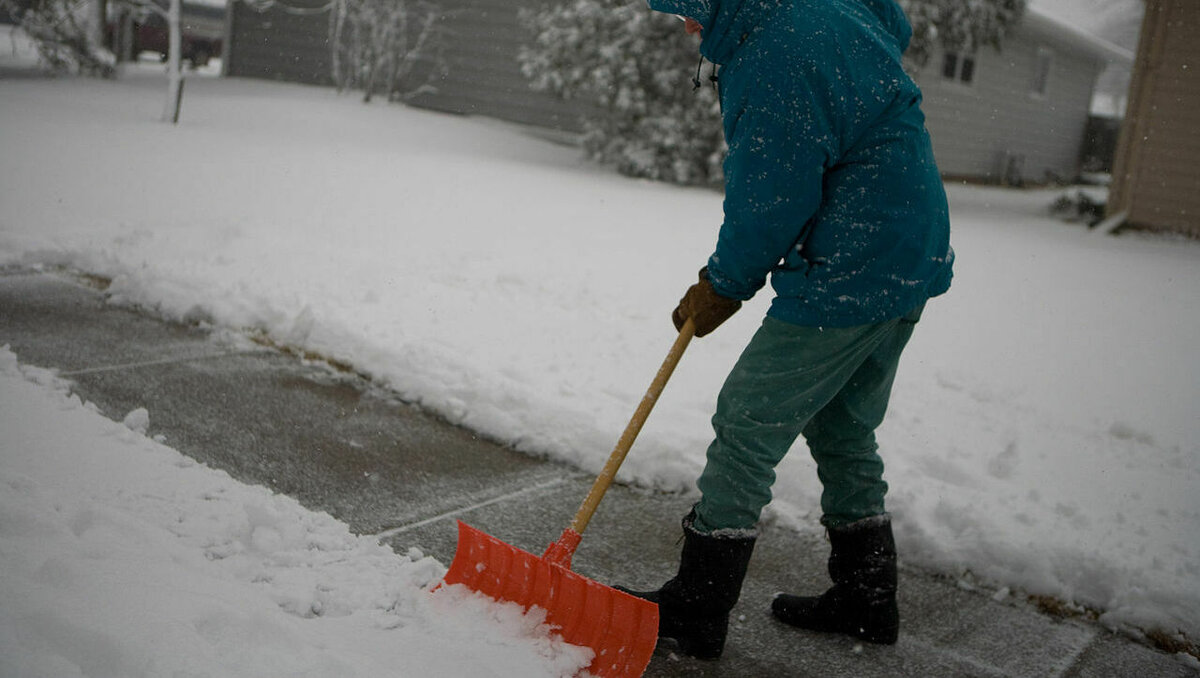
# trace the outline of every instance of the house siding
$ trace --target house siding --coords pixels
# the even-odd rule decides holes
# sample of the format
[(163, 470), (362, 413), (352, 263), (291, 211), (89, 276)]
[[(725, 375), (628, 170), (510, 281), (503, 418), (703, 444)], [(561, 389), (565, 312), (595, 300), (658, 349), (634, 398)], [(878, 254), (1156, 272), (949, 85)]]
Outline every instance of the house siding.
[[(266, 11), (260, 11), (243, 2), (230, 2), (229, 7), (229, 35), (225, 51), (225, 75), (256, 78), (323, 85), (332, 85), (328, 39), (329, 11), (315, 11), (328, 5), (327, 0), (288, 0), (287, 8), (273, 3)], [(289, 11), (290, 7), (301, 11)]]
[(520, 24), (519, 12), (522, 8), (540, 5), (536, 0), (440, 0), (445, 31), (444, 57), (447, 68), (445, 77), (431, 83), (437, 91), (415, 97), (409, 103), (431, 109), (464, 114), (480, 114), (550, 129), (578, 131), (580, 106), (531, 89), (528, 80), (521, 72), (517, 57), (521, 48), (531, 38)]
[(1109, 214), (1125, 213), (1129, 224), (1139, 227), (1182, 232), (1200, 238), (1200, 62), (1200, 5), (1193, 0), (1149, 0), (1131, 86), (1131, 101), (1119, 144)]
[[(1072, 179), (1079, 173), (1083, 143), (1086, 135), (1087, 117), (1095, 81), (1105, 63), (1093, 55), (1055, 41), (1053, 35), (1025, 25), (1011, 36), (1000, 52), (987, 47), (976, 54), (975, 78), (970, 85), (944, 78), (941, 71), (943, 53), (936, 53), (927, 66), (916, 75), (924, 96), (926, 116), (940, 170), (947, 176), (1019, 183), (1028, 182), (1039, 183), (1053, 178)], [(1053, 56), (1045, 95), (1035, 94), (1033, 88), (1039, 52), (1044, 49)]]
[[(479, 114), (554, 130), (578, 131), (580, 104), (561, 101), (551, 95), (532, 91), (516, 60), (521, 46), (528, 39), (517, 17), (521, 7), (537, 5), (538, 0), (437, 0), (444, 74), (426, 83), (425, 78), (437, 67), (429, 54), (413, 72), (413, 90), (425, 83), (433, 89), (409, 98), (409, 104), (441, 111), (462, 114)], [(231, 29), (231, 52), (227, 75), (291, 81), (324, 85), (333, 85), (328, 37), (329, 12), (297, 17), (276, 4), (261, 12), (235, 1)], [(328, 4), (325, 0), (288, 0), (289, 6), (322, 7)]]

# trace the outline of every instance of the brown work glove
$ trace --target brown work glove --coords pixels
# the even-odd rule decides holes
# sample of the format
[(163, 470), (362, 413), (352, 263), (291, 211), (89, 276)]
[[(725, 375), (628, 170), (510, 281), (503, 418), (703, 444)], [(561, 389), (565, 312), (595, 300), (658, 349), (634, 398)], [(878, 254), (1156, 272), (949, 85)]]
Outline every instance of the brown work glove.
[(677, 330), (681, 330), (687, 318), (692, 318), (696, 329), (695, 336), (702, 337), (713, 331), (736, 312), (742, 305), (741, 301), (722, 296), (716, 292), (708, 278), (706, 266), (699, 271), (699, 282), (689, 288), (672, 314), (672, 319)]

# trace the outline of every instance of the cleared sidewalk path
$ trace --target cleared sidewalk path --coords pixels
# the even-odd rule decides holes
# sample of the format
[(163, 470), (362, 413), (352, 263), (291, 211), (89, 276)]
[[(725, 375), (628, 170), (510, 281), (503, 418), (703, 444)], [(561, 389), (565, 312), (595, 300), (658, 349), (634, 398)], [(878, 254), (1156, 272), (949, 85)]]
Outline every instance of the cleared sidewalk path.
[[(114, 420), (141, 406), (151, 413), (150, 435), (162, 435), (169, 446), (248, 483), (264, 485), (347, 522), (356, 533), (377, 535), (402, 553), (414, 545), (447, 564), (453, 558), (456, 538), (454, 518), (459, 517), (508, 542), (539, 554), (569, 521), (592, 480), (575, 469), (521, 455), (433, 417), (354, 374), (272, 349), (108, 305), (100, 288), (68, 276), (11, 270), (0, 272), (0, 345), (7, 344), (23, 363), (52, 368), (75, 383), (77, 392)], [(754, 556), (723, 660), (705, 663), (677, 657), (661, 646), (645, 675), (733, 677), (850, 676), (1194, 676), (1198, 673), (1174, 657), (1080, 619), (1054, 619), (1023, 600), (994, 601), (988, 594), (963, 590), (952, 580), (901, 567), (901, 641), (894, 647), (863, 646), (845, 638), (797, 632), (774, 622), (766, 610), (776, 590), (816, 591), (823, 586), (827, 547), (823, 541), (768, 525)], [(652, 588), (675, 572), (680, 517), (689, 507), (685, 497), (614, 487), (605, 499), (574, 560), (575, 570), (605, 583)]]

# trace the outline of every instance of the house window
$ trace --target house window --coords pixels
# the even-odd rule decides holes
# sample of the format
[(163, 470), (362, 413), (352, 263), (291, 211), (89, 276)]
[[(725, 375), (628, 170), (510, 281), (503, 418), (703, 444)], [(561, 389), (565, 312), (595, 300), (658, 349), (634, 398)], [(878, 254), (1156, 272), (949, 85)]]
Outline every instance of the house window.
[(1053, 63), (1053, 52), (1045, 48), (1040, 48), (1037, 54), (1033, 78), (1031, 85), (1031, 92), (1036, 96), (1043, 97), (1048, 94)]
[(950, 80), (968, 84), (973, 83), (976, 63), (973, 56), (960, 54), (955, 52), (946, 52), (943, 59), (942, 72), (944, 78)]
[(943, 76), (948, 79), (956, 79), (958, 70), (958, 56), (956, 53), (948, 52), (944, 55), (943, 68)]

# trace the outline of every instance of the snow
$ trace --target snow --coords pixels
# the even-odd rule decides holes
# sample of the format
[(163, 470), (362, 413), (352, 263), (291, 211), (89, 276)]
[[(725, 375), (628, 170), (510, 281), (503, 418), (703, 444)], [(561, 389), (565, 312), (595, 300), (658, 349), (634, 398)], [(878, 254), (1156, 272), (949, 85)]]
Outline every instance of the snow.
[[(137, 69), (121, 82), (0, 80), (0, 265), (64, 266), (112, 278), (110, 303), (139, 305), (164, 315), (258, 334), (353, 365), (413, 401), (527, 452), (598, 471), (674, 337), (668, 314), (711, 251), (722, 202), (718, 194), (625, 179), (582, 163), (575, 152), (498, 123), (384, 105), (366, 106), (328, 90), (253, 81), (192, 77), (178, 128), (158, 123), (164, 83), (160, 74)], [(1148, 237), (1104, 237), (1048, 217), (1054, 193), (951, 186), (953, 241), (959, 255), (954, 289), (930, 304), (901, 365), (889, 418), (879, 432), (904, 562), (1019, 591), (1053, 595), (1103, 611), (1106, 624), (1200, 633), (1200, 417), (1200, 368), (1193, 341), (1200, 333), (1200, 248), (1194, 242)], [(373, 661), (365, 640), (399, 614), (413, 639), (414, 662), (443, 660), (431, 638), (462, 633), (437, 623), (421, 590), (438, 566), (425, 559), (391, 559), (288, 502), (193, 469), (168, 450), (119, 424), (119, 436), (57, 390), (35, 397), (8, 357), (5, 390), (3, 442), (6, 522), (21, 528), (2, 537), (47, 544), (30, 555), (4, 545), (4, 634), (38, 634), (46, 663), (89, 647), (112, 662), (169, 657), (130, 639), (175, 628), (174, 642), (221, 648), (210, 661), (239, 656), (238, 633), (211, 635), (214, 618), (260, 635), (272, 649), (303, 647), (310, 667)], [(659, 489), (690, 491), (703, 462), (717, 390), (770, 300), (764, 292), (712, 336), (693, 342), (624, 467), (621, 480)], [(124, 577), (116, 563), (149, 549), (155, 554), (136, 570), (147, 605), (173, 590), (186, 600), (122, 637), (99, 622), (107, 605), (126, 612), (136, 603), (106, 593), (127, 588), (93, 583), (78, 621), (57, 615), (72, 586), (83, 586), (89, 554), (108, 543), (97, 577)], [(69, 469), (116, 444), (159, 476), (151, 500), (188, 529), (180, 537), (147, 516), (117, 478), (137, 483), (139, 463), (130, 463), (94, 496), (71, 484)], [(275, 569), (309, 539), (331, 540), (335, 551), (364, 562), (349, 572), (328, 564), (346, 597), (320, 603), (347, 613), (300, 621), (319, 589), (288, 584), (299, 569)], [(767, 520), (817, 531), (819, 485), (802, 441), (782, 465)], [(493, 644), (552, 675), (563, 651), (503, 637)], [(212, 568), (216, 602), (175, 568)], [(203, 482), (221, 486), (229, 504), (204, 502)], [(294, 535), (272, 517), (282, 512), (309, 527)], [(490, 611), (478, 610), (465, 625), (479, 634)], [(49, 419), (81, 422), (59, 438)], [(44, 409), (10, 416), (28, 398)], [(210, 561), (202, 556), (211, 547), (231, 555)], [(223, 526), (205, 524), (222, 505)], [(50, 466), (29, 468), (45, 449)]]
[(36, 44), (26, 34), (12, 26), (0, 25), (0, 68), (7, 66), (20, 67), (27, 67), (31, 64), (36, 64), (38, 60), (38, 54)]
[(570, 676), (590, 662), (590, 652), (552, 639), (537, 610), (526, 615), (515, 605), (500, 605), (455, 586), (428, 593), (446, 569), (414, 548), (401, 557), (372, 539), (351, 535), (345, 525), (265, 489), (243, 485), (133, 431), (102, 416), (68, 392), (68, 384), (42, 369), (19, 365), (15, 354), (0, 347), (0, 426), (3, 430), (0, 472), (0, 675), (26, 678), (88, 676), (431, 676)]
[(1140, 16), (1139, 0), (1030, 0), (1029, 6), (1037, 11), (1077, 27), (1089, 33), (1103, 37), (1106, 29), (1113, 29), (1109, 24), (1114, 21), (1132, 16)]
[(132, 411), (124, 418), (122, 423), (131, 430), (138, 433), (145, 434), (149, 427), (150, 422), (148, 409), (141, 407)]

